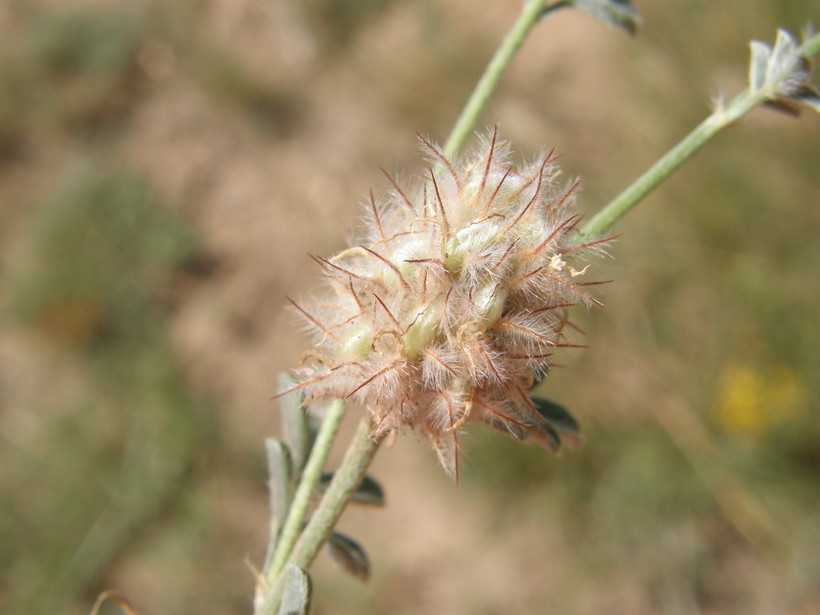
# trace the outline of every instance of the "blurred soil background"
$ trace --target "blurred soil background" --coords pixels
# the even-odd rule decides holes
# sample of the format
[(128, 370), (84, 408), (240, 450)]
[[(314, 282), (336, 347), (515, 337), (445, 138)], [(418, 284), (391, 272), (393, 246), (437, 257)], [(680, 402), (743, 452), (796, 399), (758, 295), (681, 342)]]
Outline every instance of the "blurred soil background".
[[(309, 295), (319, 277), (306, 253), (328, 255), (343, 247), (369, 188), (386, 189), (380, 166), (409, 178), (424, 171), (414, 132), (442, 141), (494, 47), (517, 13), (519, 2), (451, 0), (189, 0), (137, 2), (6, 0), (0, 2), (0, 612), (86, 614), (100, 591), (116, 587), (142, 615), (250, 613), (254, 579), (266, 543), (267, 501), (263, 438), (277, 434), (276, 374), (296, 364), (306, 344), (283, 297)], [(366, 547), (374, 565), (374, 577), (364, 586), (323, 560), (315, 566), (315, 612), (330, 614), (793, 614), (820, 613), (820, 365), (819, 118), (807, 112), (798, 120), (760, 109), (711, 144), (616, 228), (622, 235), (603, 267), (605, 309), (576, 314), (590, 348), (564, 353), (542, 392), (572, 409), (583, 423), (588, 443), (558, 459), (477, 428), (470, 430), (460, 486), (449, 482), (425, 444), (412, 434), (380, 452), (372, 472), (387, 489), (388, 506), (350, 510), (340, 526)], [(583, 207), (592, 214), (706, 115), (711, 98), (744, 89), (750, 38), (772, 42), (778, 25), (796, 33), (820, 16), (813, 0), (636, 0), (645, 22), (634, 39), (575, 11), (558, 12), (539, 26), (518, 57), (486, 115), (525, 157), (555, 145), (567, 174), (584, 176)]]

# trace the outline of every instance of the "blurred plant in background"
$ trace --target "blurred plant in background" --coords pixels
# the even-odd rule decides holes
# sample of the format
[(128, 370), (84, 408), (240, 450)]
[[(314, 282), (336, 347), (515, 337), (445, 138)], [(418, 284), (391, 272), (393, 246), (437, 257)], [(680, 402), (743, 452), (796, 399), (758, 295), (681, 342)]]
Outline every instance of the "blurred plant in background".
[[(12, 487), (1, 524), (4, 535), (17, 537), (6, 554), (10, 613), (37, 608), (59, 609), (68, 590), (93, 582), (145, 524), (181, 497), (180, 487), (212, 422), (185, 391), (167, 339), (165, 312), (173, 300), (172, 289), (184, 267), (194, 262), (196, 246), (193, 234), (162, 205), (141, 177), (107, 168), (103, 161), (74, 171), (57, 189), (55, 196), (37, 207), (25, 240), (8, 272), (9, 316), (23, 324), (59, 354), (53, 360), (53, 372), (35, 408), (6, 407), (7, 438), (18, 446), (4, 455), (3, 477)], [(34, 420), (37, 415), (50, 417), (48, 423)], [(31, 569), (34, 555), (42, 566)]]
[[(277, 318), (284, 294), (310, 290), (304, 252), (329, 254), (341, 247), (338, 220), (352, 219), (364, 185), (378, 185), (377, 166), (409, 167), (415, 159), (413, 130), (441, 138), (518, 5), (460, 1), (267, 3), (183, 0), (127, 6), (90, 1), (67, 8), (44, 2), (9, 2), (0, 9), (0, 508), (0, 611), (86, 613), (99, 591), (116, 585), (142, 613), (186, 611), (248, 613), (253, 579), (242, 560), (262, 561), (267, 500), (260, 433), (275, 430), (271, 374), (288, 367), (299, 351), (290, 321)], [(555, 463), (532, 449), (471, 427), (458, 498), (425, 454), (403, 441), (376, 460), (375, 473), (390, 484), (390, 506), (380, 513), (349, 511), (342, 531), (362, 538), (375, 563), (367, 589), (317, 565), (317, 610), (330, 613), (602, 612), (808, 613), (817, 608), (820, 553), (817, 527), (820, 373), (816, 275), (820, 260), (815, 234), (819, 140), (810, 136), (818, 120), (807, 113), (798, 121), (761, 111), (712, 144), (617, 230), (627, 235), (601, 277), (614, 279), (601, 314), (577, 314), (593, 346), (569, 358), (573, 369), (553, 371), (548, 393), (579, 412), (588, 447)], [(672, 4), (640, 2), (645, 25), (636, 40), (615, 36), (580, 14), (564, 11), (527, 43), (488, 113), (524, 152), (555, 144), (563, 166), (587, 177), (582, 200), (592, 211), (703, 116), (703, 105), (717, 90), (740, 91), (749, 37), (770, 41), (777, 26), (797, 33), (816, 8), (811, 1), (687, 0)]]
[(715, 405), (712, 409), (712, 416), (717, 425), (728, 433), (746, 439), (759, 442), (777, 428), (805, 410), (805, 387), (793, 370), (781, 367), (764, 373), (749, 366), (734, 366), (727, 369), (722, 376)]

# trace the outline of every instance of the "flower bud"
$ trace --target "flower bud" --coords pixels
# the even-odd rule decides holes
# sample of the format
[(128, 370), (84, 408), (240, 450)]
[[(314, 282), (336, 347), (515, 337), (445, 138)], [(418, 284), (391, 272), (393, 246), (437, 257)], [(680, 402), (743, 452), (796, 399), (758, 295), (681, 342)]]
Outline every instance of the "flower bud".
[(416, 189), (404, 189), (389, 177), (393, 188), (383, 203), (371, 197), (359, 242), (330, 259), (315, 258), (325, 274), (326, 288), (318, 301), (292, 305), (305, 320), (314, 338), (314, 348), (306, 353), (296, 373), (308, 402), (321, 398), (341, 398), (363, 405), (374, 415), (375, 435), (408, 427), (418, 429), (433, 442), (444, 468), (454, 476), (458, 467), (458, 431), (468, 419), (481, 421), (514, 435), (540, 431), (541, 417), (527, 391), (548, 372), (552, 351), (567, 344), (568, 309), (577, 303), (601, 305), (586, 289), (597, 283), (588, 281), (583, 259), (601, 250), (605, 240), (581, 243), (575, 229), (582, 216), (574, 209), (579, 182), (560, 182), (556, 156), (551, 151), (532, 164), (517, 167), (511, 163), (509, 147), (492, 132), (474, 153), (450, 164), (436, 146), (422, 138), (422, 146), (434, 165)]

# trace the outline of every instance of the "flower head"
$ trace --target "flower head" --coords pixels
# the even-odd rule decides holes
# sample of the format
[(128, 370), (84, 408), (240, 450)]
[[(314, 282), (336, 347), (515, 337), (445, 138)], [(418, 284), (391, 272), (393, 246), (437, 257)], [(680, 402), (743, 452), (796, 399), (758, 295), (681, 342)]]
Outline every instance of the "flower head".
[(578, 303), (601, 305), (591, 294), (583, 260), (607, 240), (581, 243), (575, 230), (581, 216), (574, 208), (579, 182), (561, 182), (553, 151), (520, 168), (512, 164), (509, 148), (493, 131), (473, 154), (450, 164), (435, 145), (422, 138), (422, 146), (434, 165), (419, 186), (405, 190), (389, 177), (393, 189), (382, 203), (370, 197), (365, 224), (357, 244), (329, 259), (315, 257), (327, 280), (327, 288), (317, 301), (290, 304), (305, 320), (316, 342), (296, 373), (308, 401), (320, 398), (342, 398), (364, 405), (373, 415), (376, 435), (406, 427), (417, 428), (431, 440), (445, 469), (455, 476), (458, 466), (458, 431), (468, 419), (481, 421), (521, 439), (529, 434), (550, 447), (556, 446), (554, 434), (527, 391), (547, 374), (554, 349), (569, 345), (565, 335), (568, 308)]

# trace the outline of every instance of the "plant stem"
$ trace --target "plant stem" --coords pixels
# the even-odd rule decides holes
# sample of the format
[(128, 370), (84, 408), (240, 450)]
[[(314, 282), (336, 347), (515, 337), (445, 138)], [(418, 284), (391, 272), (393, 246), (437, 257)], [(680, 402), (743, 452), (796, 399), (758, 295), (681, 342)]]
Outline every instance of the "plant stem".
[(381, 438), (375, 440), (372, 436), (373, 425), (370, 416), (366, 416), (360, 423), (341, 464), (304, 532), (289, 562), (301, 568), (306, 568), (313, 560), (335, 525), (350, 499), (360, 484), (379, 446)]
[[(362, 419), (340, 466), (303, 533), (295, 550), (289, 559), (281, 565), (282, 570), (286, 563), (303, 569), (307, 569), (331, 533), (337, 522), (362, 480), (379, 446), (381, 438), (375, 440), (372, 436), (373, 425), (369, 415)], [(284, 583), (271, 575), (268, 579), (268, 592), (259, 602), (258, 615), (269, 615), (278, 611), (284, 589)], [(320, 442), (318, 438), (314, 447), (319, 446)]]
[[(761, 89), (754, 91), (749, 88), (738, 95), (727, 104), (718, 104), (716, 110), (642, 175), (593, 217), (580, 231), (581, 239), (588, 239), (602, 234), (673, 173), (721, 130), (732, 124), (753, 109), (764, 103), (772, 94), (769, 90)], [(802, 48), (803, 54), (810, 57), (818, 55), (820, 51), (820, 33), (806, 42)]]
[(714, 136), (717, 132), (730, 123), (722, 121), (714, 114), (708, 117), (672, 149), (600, 211), (581, 229), (580, 236), (582, 240), (601, 235), (675, 171)]
[(496, 51), (474, 89), (456, 122), (443, 148), (443, 153), (448, 160), (452, 160), (462, 149), (466, 141), (472, 133), (480, 115), (485, 108), (491, 95), (495, 90), (502, 76), (535, 23), (548, 12), (569, 5), (562, 1), (545, 8), (546, 0), (527, 0), (518, 18)]
[(305, 522), (310, 501), (319, 483), (324, 465), (331, 449), (345, 410), (344, 401), (336, 399), (331, 402), (305, 467), (279, 538), (267, 578), (268, 587), (272, 587), (283, 570)]
[(806, 57), (814, 58), (820, 54), (820, 33), (817, 33), (807, 40), (802, 47), (803, 52)]

